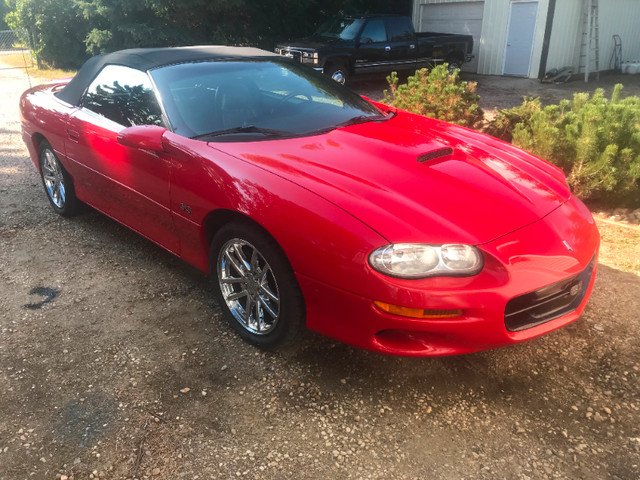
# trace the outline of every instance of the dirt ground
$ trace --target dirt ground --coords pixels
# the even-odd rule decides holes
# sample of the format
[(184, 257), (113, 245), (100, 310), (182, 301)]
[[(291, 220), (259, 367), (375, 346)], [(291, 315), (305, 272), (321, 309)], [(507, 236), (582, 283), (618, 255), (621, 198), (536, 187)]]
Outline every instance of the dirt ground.
[[(70, 220), (54, 215), (21, 139), (17, 105), (19, 95), (29, 84), (18, 70), (0, 70), (2, 93), (0, 107), (0, 480), (39, 479), (233, 479), (640, 479), (640, 277), (601, 262), (594, 294), (583, 318), (566, 328), (518, 346), (458, 357), (413, 359), (374, 355), (313, 335), (297, 350), (267, 355), (245, 344), (223, 324), (204, 275), (95, 211)], [(523, 79), (477, 78), (483, 99), (506, 105), (539, 86)]]

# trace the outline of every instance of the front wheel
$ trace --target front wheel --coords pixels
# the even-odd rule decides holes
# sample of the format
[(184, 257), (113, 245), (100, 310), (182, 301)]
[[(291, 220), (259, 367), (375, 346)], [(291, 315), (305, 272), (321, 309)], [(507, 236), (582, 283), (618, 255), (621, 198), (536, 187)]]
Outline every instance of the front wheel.
[(453, 75), (454, 74), (456, 69), (460, 70), (462, 66), (462, 61), (456, 58), (448, 60), (448, 71), (449, 75)]
[(345, 65), (339, 64), (334, 64), (329, 67), (325, 73), (328, 76), (338, 83), (345, 85), (349, 79), (349, 74), (348, 70)]
[(304, 300), (293, 271), (281, 249), (271, 237), (257, 227), (244, 222), (225, 225), (217, 232), (212, 241), (210, 254), (211, 276), (214, 292), (225, 317), (232, 327), (243, 339), (256, 346), (266, 349), (293, 344), (304, 330), (305, 314)]

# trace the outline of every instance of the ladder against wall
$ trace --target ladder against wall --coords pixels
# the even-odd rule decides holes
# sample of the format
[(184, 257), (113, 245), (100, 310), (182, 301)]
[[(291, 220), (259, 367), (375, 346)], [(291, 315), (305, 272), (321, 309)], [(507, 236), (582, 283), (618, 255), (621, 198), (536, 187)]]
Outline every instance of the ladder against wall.
[(583, 19), (582, 23), (580, 55), (578, 73), (584, 73), (585, 82), (588, 82), (591, 73), (595, 73), (598, 80), (599, 78), (599, 21), (598, 0), (583, 0)]

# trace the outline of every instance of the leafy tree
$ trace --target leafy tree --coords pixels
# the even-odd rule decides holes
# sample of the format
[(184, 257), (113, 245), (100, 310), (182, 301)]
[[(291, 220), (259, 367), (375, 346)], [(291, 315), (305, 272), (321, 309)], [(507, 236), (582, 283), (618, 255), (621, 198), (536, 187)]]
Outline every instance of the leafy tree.
[(88, 54), (98, 54), (130, 47), (138, 47), (159, 46), (167, 43), (167, 38), (162, 20), (156, 13), (151, 5), (144, 1), (118, 0), (74, 0), (80, 10), (88, 28), (88, 33), (84, 41)]
[(411, 0), (5, 0), (9, 2), (11, 28), (25, 28), (35, 40), (35, 54), (44, 61), (59, 66), (78, 66), (89, 55), (125, 48), (201, 44), (253, 45), (272, 50), (275, 41), (310, 35), (321, 22), (338, 13), (411, 13)]
[(74, 67), (83, 62), (88, 57), (83, 43), (87, 30), (86, 25), (74, 0), (11, 0), (8, 4), (12, 11), (5, 17), (11, 29), (16, 30), (25, 30), (29, 36), (30, 43), (37, 58), (45, 61), (55, 67), (63, 68)]
[(6, 15), (11, 11), (9, 6), (5, 1), (1, 0), (0, 1), (0, 30), (6, 30), (10, 29), (5, 19)]

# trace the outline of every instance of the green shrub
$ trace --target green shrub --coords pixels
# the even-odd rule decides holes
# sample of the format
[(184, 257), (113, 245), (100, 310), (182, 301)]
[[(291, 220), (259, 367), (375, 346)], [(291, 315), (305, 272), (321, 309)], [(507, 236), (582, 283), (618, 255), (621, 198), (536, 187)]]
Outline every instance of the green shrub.
[(473, 127), (482, 122), (484, 114), (478, 105), (479, 97), (475, 92), (476, 83), (462, 81), (459, 76), (459, 69), (449, 75), (447, 64), (442, 64), (430, 70), (424, 69), (416, 71), (415, 75), (408, 77), (407, 83), (400, 84), (396, 71), (387, 77), (391, 93), (384, 91), (385, 102), (398, 108), (422, 115), (469, 127)]
[(508, 110), (500, 110), (493, 121), (485, 128), (485, 132), (507, 141), (555, 164), (563, 169), (575, 194), (586, 200), (597, 200), (603, 203), (640, 205), (640, 99), (636, 97), (619, 98), (623, 85), (617, 84), (610, 100), (605, 99), (603, 89), (597, 89), (591, 98), (588, 93), (576, 93), (572, 101), (564, 100), (558, 105), (553, 105), (542, 108), (539, 99), (525, 99), (522, 105)]

